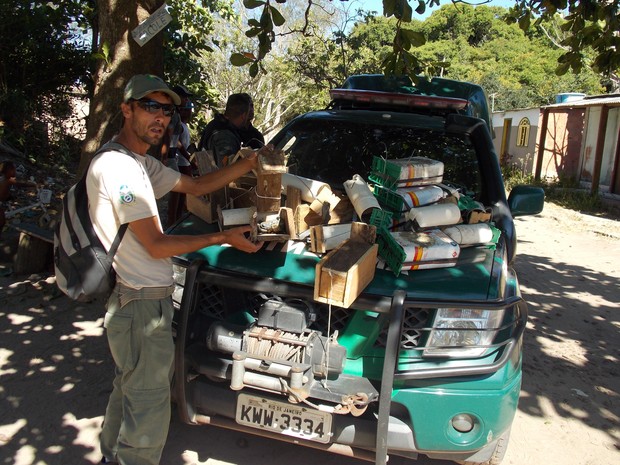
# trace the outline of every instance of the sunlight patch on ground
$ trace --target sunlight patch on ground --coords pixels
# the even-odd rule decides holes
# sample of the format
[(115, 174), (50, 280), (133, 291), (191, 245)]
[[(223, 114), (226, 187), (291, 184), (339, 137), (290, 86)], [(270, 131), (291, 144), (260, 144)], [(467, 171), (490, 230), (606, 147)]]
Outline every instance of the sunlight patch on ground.
[(531, 288), (527, 286), (522, 283), (520, 283), (520, 289), (523, 295), (526, 296), (543, 295), (543, 292), (541, 292), (534, 288)]
[[(586, 420), (590, 415), (588, 412), (581, 408), (578, 408), (566, 402), (560, 402), (559, 405), (563, 411), (571, 414), (575, 418), (579, 420)], [(578, 395), (577, 393), (573, 395)]]
[(37, 449), (34, 447), (29, 445), (25, 445), (19, 449), (16, 453), (15, 458), (15, 465), (22, 465), (38, 463), (39, 462), (35, 462)]
[(587, 292), (567, 292), (566, 295), (569, 299), (579, 301), (587, 301), (592, 308), (607, 307), (613, 308), (618, 306), (617, 302), (613, 302), (606, 299), (600, 296), (591, 294)]
[(58, 454), (64, 450), (64, 449), (62, 446), (58, 445), (54, 445), (45, 449), (45, 452), (49, 454)]
[(205, 461), (200, 461), (199, 457), (197, 452), (189, 450), (185, 450), (182, 455), (183, 460), (186, 465), (209, 465), (213, 464), (224, 465), (235, 465), (231, 462), (224, 462), (226, 461), (208, 459)]
[(27, 421), (24, 419), (20, 419), (11, 424), (0, 425), (0, 445), (4, 445), (9, 443), (15, 434), (27, 424)]
[(7, 317), (11, 322), (11, 324), (16, 325), (23, 325), (23, 324), (31, 322), (33, 320), (33, 316), (14, 314), (8, 314)]
[(86, 418), (78, 419), (71, 413), (66, 413), (63, 417), (63, 428), (74, 428), (77, 432), (76, 437), (71, 444), (81, 446), (90, 451), (84, 455), (84, 458), (94, 463), (98, 463), (101, 459), (100, 451), (98, 446), (99, 442), (99, 436), (101, 429), (101, 425), (103, 421), (103, 416), (99, 416), (91, 418)]
[(584, 366), (589, 362), (587, 349), (583, 347), (581, 341), (567, 339), (559, 341), (553, 341), (546, 337), (536, 337), (537, 340), (543, 353), (552, 359), (556, 358), (561, 353), (561, 358), (577, 366)]
[(104, 329), (102, 323), (102, 319), (99, 319), (95, 321), (88, 321), (76, 322), (72, 325), (79, 330), (76, 333), (76, 334), (87, 337), (89, 336), (93, 336), (97, 337), (103, 335)]
[(13, 368), (5, 368), (10, 363), (9, 358), (15, 353), (12, 351), (4, 348), (0, 348), (0, 376), (4, 375), (15, 374), (17, 369)]
[(63, 393), (71, 391), (75, 386), (75, 384), (73, 383), (68, 383), (64, 385), (58, 391)]

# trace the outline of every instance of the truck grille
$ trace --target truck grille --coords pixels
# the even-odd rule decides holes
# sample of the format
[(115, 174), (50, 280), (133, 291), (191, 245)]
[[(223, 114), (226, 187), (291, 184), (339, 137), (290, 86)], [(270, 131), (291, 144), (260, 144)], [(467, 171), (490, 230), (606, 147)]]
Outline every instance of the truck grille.
[[(276, 296), (270, 294), (245, 292), (202, 283), (200, 286), (196, 308), (200, 314), (210, 319), (223, 320), (233, 312), (245, 311), (253, 315), (258, 315), (258, 310), (265, 301)], [(331, 333), (335, 331), (342, 332), (353, 314), (351, 310), (331, 305), (331, 318), (329, 305), (313, 302), (317, 311), (317, 320), (310, 325), (310, 329), (319, 331), (324, 335), (328, 335), (328, 328)], [(423, 328), (427, 327), (430, 313), (429, 309), (407, 308), (401, 335), (401, 349), (411, 349), (419, 346), (423, 332)], [(388, 323), (386, 318), (385, 324), (375, 343), (375, 347), (386, 347)]]
[[(401, 349), (414, 349), (420, 344), (420, 340), (423, 334), (423, 328), (427, 327), (430, 314), (429, 309), (411, 308), (405, 308), (405, 314), (402, 331), (401, 332), (401, 341), (400, 345)], [(387, 343), (388, 327), (389, 322), (387, 320), (375, 343), (375, 346), (385, 348)]]

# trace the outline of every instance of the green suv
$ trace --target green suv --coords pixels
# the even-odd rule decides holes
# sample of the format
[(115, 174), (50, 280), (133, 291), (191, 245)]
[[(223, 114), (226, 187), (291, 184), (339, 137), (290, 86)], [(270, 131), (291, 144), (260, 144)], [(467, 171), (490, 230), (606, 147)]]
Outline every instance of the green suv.
[[(508, 201), (489, 129), (486, 100), (479, 86), (443, 79), (412, 81), (374, 75), (350, 77), (341, 89), (333, 89), (329, 108), (299, 116), (282, 129), (271, 142), (285, 153), (289, 173), (329, 185), (334, 193), (344, 193), (343, 184), (357, 174), (378, 192), (384, 187), (373, 176), (374, 163), (422, 156), (443, 163), (442, 189), (458, 196), (461, 213), (473, 205), (483, 212), (494, 232), (493, 242), (463, 247), (452, 266), (423, 269), (399, 270), (402, 263), (386, 260), (385, 240), (396, 223), (399, 228), (413, 228), (395, 209), (376, 223), (379, 258), (371, 281), (347, 308), (314, 299), (315, 271), (322, 256), (311, 251), (308, 238), (267, 243), (259, 253), (248, 255), (226, 246), (212, 246), (175, 259), (178, 311), (175, 319), (176, 355), (174, 394), (182, 420), (190, 424), (210, 424), (385, 464), (389, 457), (407, 461), (420, 455), (470, 464), (499, 464), (505, 452), (521, 386), (522, 340), (528, 313), (511, 263), (515, 255), (516, 237), (512, 216), (540, 213), (544, 199), (540, 189), (524, 186), (514, 188)], [(192, 234), (215, 228), (190, 213), (172, 228), (170, 234)]]

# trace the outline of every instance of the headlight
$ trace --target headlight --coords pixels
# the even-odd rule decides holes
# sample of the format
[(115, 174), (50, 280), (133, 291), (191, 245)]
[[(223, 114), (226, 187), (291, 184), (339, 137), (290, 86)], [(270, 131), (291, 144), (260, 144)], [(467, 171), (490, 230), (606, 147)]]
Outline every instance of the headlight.
[(175, 286), (175, 289), (172, 296), (175, 307), (179, 309), (180, 303), (181, 304), (184, 288), (186, 277), (186, 272), (187, 268), (177, 265), (173, 265), (173, 278)]
[(443, 308), (438, 310), (426, 347), (423, 353), (424, 356), (438, 356), (454, 358), (472, 357), (481, 356), (492, 342), (501, 324), (505, 310), (457, 309)]
[(179, 285), (184, 286), (185, 282), (187, 268), (179, 265), (173, 264), (173, 277), (175, 284)]

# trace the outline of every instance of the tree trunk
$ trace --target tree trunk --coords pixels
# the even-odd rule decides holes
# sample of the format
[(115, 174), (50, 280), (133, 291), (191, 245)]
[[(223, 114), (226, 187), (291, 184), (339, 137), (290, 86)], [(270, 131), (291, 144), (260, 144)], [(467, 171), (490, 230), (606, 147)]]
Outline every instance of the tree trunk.
[(160, 32), (142, 47), (131, 37), (131, 31), (163, 4), (165, 0), (98, 0), (98, 15), (100, 53), (105, 46), (109, 46), (109, 55), (107, 61), (101, 58), (97, 64), (94, 76), (94, 95), (90, 102), (90, 109), (87, 124), (87, 132), (78, 169), (78, 177), (84, 172), (96, 150), (118, 132), (122, 123), (120, 110), (125, 84), (132, 75), (146, 73), (163, 76), (163, 65), (164, 61), (162, 33)]

